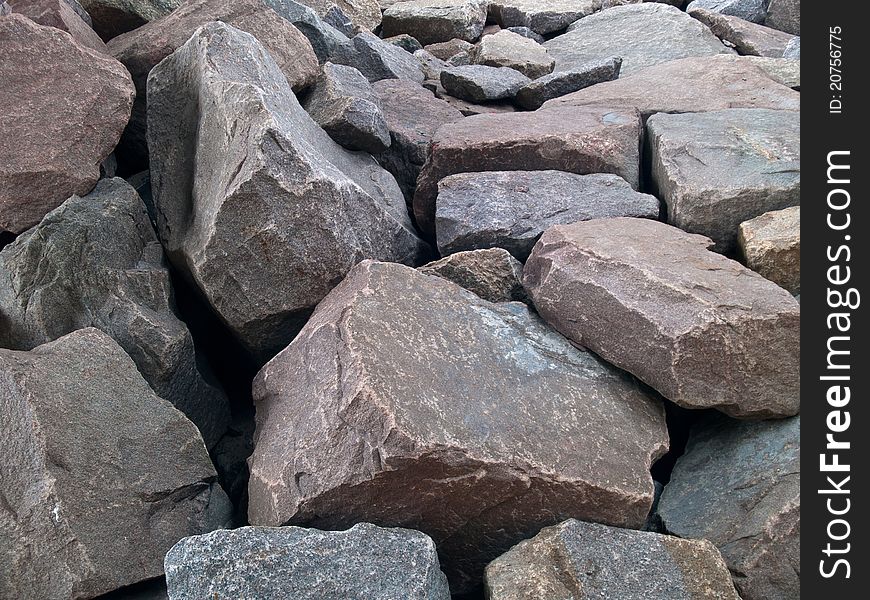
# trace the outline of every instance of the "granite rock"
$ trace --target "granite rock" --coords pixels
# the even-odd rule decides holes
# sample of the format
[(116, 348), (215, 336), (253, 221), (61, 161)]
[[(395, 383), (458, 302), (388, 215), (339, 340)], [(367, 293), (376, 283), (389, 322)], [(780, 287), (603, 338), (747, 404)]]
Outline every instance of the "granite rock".
[(336, 63), (354, 67), (360, 71), (371, 83), (384, 79), (402, 79), (422, 83), (425, 78), (423, 68), (418, 59), (412, 54), (386, 41), (367, 31), (362, 31), (337, 49), (331, 60)]
[(795, 206), (787, 209), (765, 213), (740, 225), (738, 243), (742, 254), (748, 267), (795, 295), (800, 294), (800, 206)]
[(382, 13), (380, 3), (376, 0), (297, 0), (301, 3), (314, 9), (320, 17), (324, 17), (334, 5), (342, 10), (347, 16), (351, 18), (354, 24), (373, 32), (381, 23), (382, 19)]
[(551, 34), (564, 29), (572, 23), (591, 14), (595, 10), (593, 0), (490, 0), (489, 7), (490, 15), (501, 27), (506, 28), (519, 26), (528, 28), (541, 35)]
[(769, 0), (766, 17), (764, 23), (767, 26), (795, 35), (800, 35), (800, 0)]
[(420, 267), (419, 271), (425, 274), (437, 276), (452, 282), (491, 302), (509, 302), (514, 301), (529, 302), (522, 284), (522, 264), (507, 251), (500, 248), (491, 248), (453, 253), (439, 260)]
[(10, 12), (21, 13), (40, 25), (55, 27), (69, 33), (79, 44), (104, 54), (109, 54), (106, 45), (91, 27), (90, 23), (83, 18), (76, 10), (70, 0), (8, 0), (7, 5), (11, 8)]
[(477, 44), (470, 53), (471, 61), (475, 64), (486, 65), (496, 67), (509, 67), (516, 70), (532, 79), (536, 79), (552, 72), (555, 64), (554, 59), (549, 56), (545, 47), (531, 39), (507, 30), (503, 30), (493, 35), (487, 36)]
[(473, 42), (480, 38), (487, 18), (487, 0), (410, 0), (397, 3), (386, 9), (383, 15), (383, 35), (390, 36), (406, 33), (412, 35), (425, 45), (457, 39)]
[(82, 7), (90, 16), (93, 28), (103, 40), (109, 40), (121, 34), (135, 29), (151, 21), (168, 14), (174, 10), (181, 4), (182, 0), (78, 0)]
[(716, 36), (736, 49), (739, 54), (782, 58), (788, 45), (794, 37), (790, 34), (767, 27), (749, 22), (737, 17), (721, 14), (701, 8), (689, 9), (690, 15), (709, 27)]
[(528, 77), (516, 70), (506, 67), (498, 67), (479, 65), (468, 65), (444, 69), (441, 73), (440, 80), (443, 87), (449, 94), (461, 99), (473, 102), (480, 103), (514, 98), (519, 90), (531, 81)]
[(574, 70), (555, 72), (536, 79), (519, 90), (515, 99), (519, 105), (529, 110), (536, 110), (548, 101), (600, 83), (617, 79), (619, 75), (622, 62), (622, 58), (614, 57), (595, 61), (579, 66)]
[(687, 5), (687, 11), (699, 8), (721, 14), (737, 17), (748, 22), (757, 23), (763, 23), (766, 17), (766, 12), (768, 0), (694, 0)]

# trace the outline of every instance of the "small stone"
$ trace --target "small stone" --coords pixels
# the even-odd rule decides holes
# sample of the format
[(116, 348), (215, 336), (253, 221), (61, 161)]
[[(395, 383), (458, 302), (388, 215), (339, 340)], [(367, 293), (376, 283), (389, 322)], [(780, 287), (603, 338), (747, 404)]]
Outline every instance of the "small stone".
[(440, 59), (445, 61), (461, 52), (469, 52), (475, 45), (461, 39), (455, 38), (448, 41), (430, 44), (425, 46), (425, 50)]
[(533, 40), (507, 30), (503, 30), (493, 35), (488, 36), (479, 42), (470, 53), (472, 62), (476, 64), (498, 67), (509, 67), (516, 70), (533, 79), (552, 73), (555, 63), (554, 59), (549, 56), (545, 47)]
[(490, 13), (494, 20), (503, 28), (516, 27), (527, 27), (541, 36), (561, 31), (574, 22), (593, 13), (595, 9), (593, 0), (491, 0), (489, 7)]
[(796, 295), (800, 294), (800, 206), (766, 213), (740, 225), (738, 242), (743, 256), (748, 267)]
[(458, 252), (418, 268), (421, 273), (437, 276), (457, 284), (490, 302), (509, 302), (514, 301), (525, 302), (529, 301), (521, 282), (523, 265), (506, 250), (498, 248)]
[(468, 66), (451, 67), (442, 71), (440, 81), (447, 92), (456, 97), (468, 101), (480, 103), (504, 99), (510, 99), (516, 96), (517, 92), (531, 81), (528, 77), (513, 69), (506, 67), (494, 67), (479, 65), (466, 65)]
[(473, 42), (480, 38), (487, 18), (487, 0), (410, 0), (397, 3), (386, 9), (383, 16), (383, 34), (389, 36), (405, 33), (413, 35), (425, 45), (457, 39)]
[(583, 65), (574, 70), (556, 72), (536, 79), (521, 89), (517, 94), (516, 100), (519, 105), (529, 110), (536, 110), (548, 101), (600, 83), (617, 79), (619, 75), (622, 62), (622, 58), (612, 57)]
[(800, 35), (800, 0), (770, 0), (767, 9), (767, 14), (764, 23), (766, 26), (781, 30), (794, 35)]
[(783, 57), (784, 51), (794, 36), (771, 28), (749, 22), (737, 17), (725, 15), (700, 8), (696, 8), (688, 11), (690, 15), (708, 26), (717, 37), (733, 46), (741, 54), (779, 58)]
[(768, 0), (694, 0), (687, 5), (687, 11), (689, 11), (700, 8), (724, 15), (728, 15), (736, 17), (752, 23), (763, 23), (766, 16), (766, 5)]
[(420, 63), (413, 55), (367, 31), (362, 31), (337, 49), (332, 61), (338, 64), (342, 64), (356, 68), (372, 83), (384, 79), (405, 79), (421, 84), (425, 78), (423, 68)]
[(78, 0), (83, 8), (90, 16), (92, 22), (91, 26), (102, 39), (107, 41), (119, 35), (135, 29), (151, 21), (168, 14), (177, 8), (183, 0)]
[(73, 3), (77, 4), (76, 0), (8, 0), (5, 4), (11, 12), (21, 13), (40, 25), (55, 27), (71, 34), (74, 39), (80, 44), (103, 54), (109, 55), (108, 49), (102, 40), (91, 27), (90, 22), (85, 20), (75, 9)]
[(396, 36), (389, 37), (384, 40), (412, 54), (423, 49), (423, 45), (415, 38), (407, 34), (400, 34)]
[(781, 58), (797, 60), (800, 60), (800, 40), (801, 40), (800, 36), (795, 36), (788, 42)]

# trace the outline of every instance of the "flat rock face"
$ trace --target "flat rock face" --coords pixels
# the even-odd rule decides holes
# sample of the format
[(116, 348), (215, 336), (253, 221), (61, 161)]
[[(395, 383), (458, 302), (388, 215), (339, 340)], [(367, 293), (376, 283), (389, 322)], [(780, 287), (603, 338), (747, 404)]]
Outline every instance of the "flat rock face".
[(135, 93), (130, 77), (121, 64), (109, 57), (76, 43), (70, 35), (55, 28), (38, 25), (22, 15), (13, 13), (0, 20), (0, 45), (3, 49), (0, 61), (0, 129), (4, 133), (0, 138), (0, 233), (20, 233), (36, 224), (49, 212), (71, 195), (88, 193), (99, 179), (99, 165), (113, 150), (129, 118)]
[(785, 49), (783, 54), (783, 58), (789, 59), (800, 60), (800, 47), (801, 45), (800, 40), (801, 40), (800, 36), (795, 36), (790, 40)]
[(528, 110), (536, 110), (548, 101), (597, 84), (617, 79), (621, 68), (622, 58), (612, 57), (607, 59), (596, 61), (580, 66), (575, 70), (552, 73), (536, 79), (519, 90), (516, 97), (517, 103)]
[(800, 59), (776, 58), (753, 56), (748, 56), (743, 58), (761, 69), (773, 80), (783, 85), (796, 90), (800, 90)]
[(491, 0), (489, 4), (490, 13), (494, 19), (501, 27), (506, 28), (519, 26), (528, 28), (541, 35), (545, 35), (559, 31), (581, 18), (591, 14), (594, 10), (594, 0)]
[(544, 233), (524, 267), (524, 284), (540, 314), (562, 334), (643, 380), (673, 402), (688, 408), (715, 408), (739, 419), (793, 416), (799, 412), (800, 306), (789, 293), (734, 261), (708, 250), (711, 240), (647, 219), (617, 218), (555, 226)]
[(764, 0), (694, 0), (687, 5), (687, 10), (691, 10), (700, 8), (721, 14), (726, 15), (734, 16), (749, 22), (756, 23), (762, 23), (766, 17), (766, 6), (767, 2)]
[(473, 63), (498, 67), (509, 67), (516, 70), (533, 79), (552, 73), (555, 63), (554, 59), (548, 55), (546, 48), (535, 41), (508, 30), (503, 30), (491, 35), (487, 36), (477, 44), (471, 53), (471, 59)]
[(795, 35), (800, 35), (800, 0), (770, 0), (765, 21), (765, 25)]
[[(573, 517), (639, 528), (652, 502), (653, 487), (648, 467), (668, 446), (662, 406), (630, 378), (557, 335), (519, 303), (492, 304), (451, 283), (399, 265), (365, 261), (321, 303), (299, 336), (258, 374), (253, 387), (258, 424), (251, 470), (249, 520), (255, 524), (302, 524), (334, 530), (360, 521), (419, 529), (434, 538), (454, 593), (468, 592), (480, 584), (485, 563), (545, 526)], [(304, 421), (291, 416), (313, 415)]]
[(94, 29), (102, 39), (109, 40), (121, 34), (132, 30), (160, 17), (167, 15), (181, 4), (182, 0), (79, 0), (80, 4), (90, 15)]
[(107, 47), (100, 37), (92, 29), (90, 23), (85, 21), (83, 17), (78, 14), (69, 0), (11, 0), (6, 3), (10, 8), (12, 12), (20, 13), (41, 25), (54, 27), (68, 32), (79, 44), (104, 54), (109, 54)]
[(440, 570), (435, 545), (429, 537), (416, 531), (394, 528), (389, 529), (361, 523), (346, 531), (323, 531), (293, 527), (244, 527), (234, 530), (223, 530), (183, 539), (170, 550), (165, 560), (169, 600), (191, 600), (207, 598), (291, 598), (301, 600), (337, 600), (353, 598), (377, 600), (450, 600), (447, 578)]
[(732, 45), (741, 54), (779, 58), (783, 57), (786, 48), (794, 36), (778, 30), (748, 22), (738, 17), (721, 14), (701, 8), (696, 8), (689, 11), (690, 15), (707, 25), (716, 36)]
[(210, 448), (225, 431), (230, 417), (227, 396), (200, 373), (191, 333), (174, 312), (172, 283), (162, 251), (143, 204), (135, 190), (121, 179), (100, 180), (93, 192), (81, 198), (75, 195), (0, 252), (0, 280), (8, 283), (0, 288), (0, 347), (28, 350), (82, 328), (95, 327), (112, 337), (130, 355), (145, 378), (159, 396), (175, 405), (197, 425)]
[[(158, 215), (158, 232), (171, 260), (192, 279), (223, 321), (256, 357), (267, 358), (294, 337), (300, 321), (357, 262), (368, 257), (413, 264), (423, 262), (428, 247), (415, 236), (401, 191), (393, 178), (368, 155), (348, 152), (333, 142), (300, 106), (276, 63), (252, 36), (224, 24), (210, 24), (200, 29), (194, 37), (154, 70), (149, 79), (149, 141), (154, 199)], [(196, 106), (210, 107), (201, 113)]]
[(800, 112), (760, 109), (730, 109), (703, 113), (674, 115), (660, 114), (650, 117), (647, 124), (647, 138), (650, 149), (652, 179), (668, 208), (668, 221), (686, 231), (703, 234), (715, 240), (717, 251), (728, 251), (736, 247), (739, 224), (769, 211), (800, 204)]
[(383, 16), (383, 36), (389, 36), (405, 33), (412, 35), (424, 45), (456, 39), (473, 42), (480, 37), (487, 19), (487, 0), (411, 0), (397, 3), (386, 9)]
[(581, 19), (570, 27), (567, 33), (548, 41), (544, 45), (555, 60), (557, 71), (573, 70), (591, 61), (617, 56), (623, 59), (621, 74), (625, 76), (634, 74), (648, 67), (661, 63), (689, 57), (733, 53), (708, 28), (675, 7), (657, 3), (645, 3), (614, 7)]
[(179, 539), (214, 529), (223, 515), (215, 514), (226, 497), (214, 481), (216, 476), (198, 429), (170, 404), (155, 395), (124, 351), (110, 337), (95, 329), (83, 329), (28, 352), (0, 350), (0, 417), (4, 423), (15, 423), (16, 427), (2, 427), (0, 439), (6, 455), (0, 465), (0, 491), (6, 508), (0, 514), (0, 597), (24, 600), (42, 600), (48, 598), (89, 598), (163, 574), (163, 556)]
[(769, 212), (741, 224), (739, 232), (739, 247), (748, 267), (796, 295), (800, 293), (800, 207), (796, 206), (782, 210)]
[(429, 44), (425, 46), (425, 50), (429, 52), (434, 56), (445, 61), (462, 52), (468, 52), (475, 46), (471, 43), (461, 39), (452, 39), (448, 41)]
[[(302, 3), (295, 0), (262, 0), (266, 5), (285, 19), (291, 22), (309, 41), (318, 59), (322, 63), (329, 59), (340, 45), (346, 43), (349, 36), (334, 27), (325, 21), (311, 8)], [(353, 32), (357, 31), (356, 25)]]
[(494, 302), (528, 301), (522, 282), (522, 273), (523, 265), (508, 252), (500, 248), (494, 248), (453, 253), (446, 257), (423, 266), (418, 269), (421, 273), (437, 276), (452, 282), (474, 293), (487, 301)]
[(412, 54), (386, 41), (367, 31), (362, 31), (349, 41), (338, 48), (332, 58), (333, 62), (350, 66), (358, 69), (371, 83), (384, 79), (402, 79), (420, 83), (424, 81), (424, 70), (418, 59)]
[(737, 422), (723, 418), (710, 419), (693, 429), (685, 454), (679, 459), (659, 504), (659, 513), (668, 531), (681, 537), (709, 539), (719, 548), (730, 570), (741, 597), (745, 600), (786, 600), (800, 597), (800, 416), (781, 421)]
[(521, 88), (530, 83), (530, 79), (518, 71), (507, 67), (497, 67), (478, 65), (467, 65), (444, 69), (441, 73), (440, 78), (441, 83), (446, 91), (455, 97), (468, 101), (480, 103), (513, 98)]
[(660, 202), (653, 196), (637, 192), (620, 176), (605, 174), (580, 175), (559, 171), (496, 171), (483, 173), (465, 173), (449, 176), (439, 181), (436, 215), (436, 236), (439, 250), (442, 255), (464, 250), (498, 247), (505, 249), (521, 260), (525, 260), (542, 233), (551, 226), (593, 219), (624, 216), (658, 219)]
[(546, 528), (532, 539), (522, 542), (487, 566), (486, 573), (487, 598), (494, 600), (527, 600), (549, 598), (584, 600), (607, 598), (626, 600), (673, 600), (678, 599), (739, 600), (726, 565), (716, 547), (707, 540), (686, 540), (662, 534), (622, 529), (572, 519), (553, 527)]
[(341, 9), (343, 13), (350, 17), (355, 24), (371, 31), (375, 30), (381, 23), (382, 17), (381, 7), (378, 0), (298, 0), (303, 4), (313, 8), (321, 17), (325, 16), (332, 7), (336, 6)]
[(639, 116), (634, 110), (615, 110), (597, 106), (578, 109), (570, 108), (498, 115), (479, 115), (443, 126), (435, 135), (428, 160), (421, 173), (414, 199), (414, 212), (419, 226), (426, 232), (433, 233), (438, 182), (446, 176), (458, 173), (515, 170), (559, 170), (581, 174), (596, 173), (610, 173), (620, 175), (636, 188), (639, 180), (639, 143), (641, 128)]

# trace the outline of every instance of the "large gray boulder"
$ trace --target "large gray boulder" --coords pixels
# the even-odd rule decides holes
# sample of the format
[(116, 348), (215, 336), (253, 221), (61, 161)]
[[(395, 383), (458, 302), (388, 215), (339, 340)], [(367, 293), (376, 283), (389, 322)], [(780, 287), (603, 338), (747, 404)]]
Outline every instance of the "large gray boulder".
[(181, 538), (206, 532), (221, 526), (228, 516), (229, 501), (215, 482), (216, 475), (197, 428), (168, 402), (156, 396), (127, 355), (110, 337), (96, 329), (82, 329), (28, 352), (0, 350), (0, 419), (5, 425), (0, 436), (5, 455), (0, 464), (0, 494), (4, 508), (0, 514), (0, 597), (19, 600), (67, 600), (92, 597), (163, 574), (163, 555)]
[(367, 31), (362, 31), (350, 40), (337, 48), (331, 59), (335, 63), (350, 66), (357, 69), (372, 82), (388, 79), (400, 79), (412, 81), (421, 84), (424, 80), (424, 69), (419, 60), (412, 54), (390, 43)]
[(489, 7), (490, 14), (497, 23), (503, 28), (516, 27), (527, 27), (538, 34), (543, 35), (554, 33), (564, 29), (569, 25), (581, 18), (592, 14), (595, 9), (595, 0), (490, 0)]
[(739, 422), (724, 418), (707, 419), (693, 429), (685, 453), (678, 461), (660, 500), (658, 512), (667, 531), (682, 537), (709, 539), (719, 548), (728, 566), (741, 597), (745, 600), (792, 600), (800, 596), (800, 416), (781, 421)]
[(253, 385), (258, 424), (251, 469), (249, 521), (256, 525), (297, 524), (336, 530), (362, 521), (417, 529), (433, 537), (454, 593), (468, 592), (481, 583), (484, 564), (545, 526), (573, 517), (628, 527), (641, 527), (653, 500), (653, 485), (648, 469), (669, 445), (661, 403), (629, 377), (554, 333), (520, 303), (492, 304), (454, 284), (400, 265), (365, 261), (323, 300), (299, 336), (258, 374)]
[(544, 233), (524, 267), (524, 284), (540, 314), (561, 333), (646, 382), (671, 401), (688, 408), (716, 408), (732, 416), (744, 418), (786, 417), (798, 413), (800, 406), (799, 366), (800, 358), (800, 306), (788, 292), (732, 260), (708, 250), (710, 239), (685, 232), (662, 223), (645, 219), (605, 219), (555, 226)]
[(766, 213), (740, 224), (738, 240), (741, 253), (748, 267), (781, 286), (793, 294), (800, 294), (800, 205), (786, 209)]
[(517, 92), (531, 81), (527, 76), (518, 71), (511, 68), (479, 65), (467, 65), (447, 68), (440, 72), (440, 81), (446, 92), (457, 98), (471, 102), (482, 103), (499, 100), (510, 99), (516, 96)]
[(423, 262), (428, 247), (415, 236), (401, 191), (393, 178), (367, 154), (348, 152), (336, 144), (303, 110), (275, 62), (253, 36), (222, 23), (212, 23), (203, 27), (183, 46), (154, 70), (149, 78), (149, 140), (152, 182), (159, 234), (171, 260), (195, 284), (227, 326), (258, 359), (267, 358), (290, 341), (310, 311), (355, 264), (366, 257), (416, 264)]
[(413, 36), (424, 45), (458, 39), (473, 43), (480, 37), (487, 19), (487, 0), (411, 0), (395, 3), (383, 13), (383, 35), (387, 37), (405, 33)]
[(735, 248), (740, 223), (772, 210), (777, 210), (800, 204), (800, 112), (764, 109), (729, 109), (695, 114), (656, 114), (647, 121), (647, 134), (652, 178), (659, 195), (668, 205), (668, 221), (686, 231), (702, 234), (714, 240), (718, 251), (729, 251)]
[(721, 14), (701, 8), (690, 9), (689, 14), (703, 23), (718, 37), (733, 47), (742, 55), (751, 55), (775, 58), (782, 58), (789, 44), (796, 37), (781, 31), (746, 21), (738, 17)]
[(371, 31), (375, 30), (381, 23), (382, 17), (382, 13), (380, 4), (378, 0), (297, 0), (315, 10), (319, 16), (325, 17), (334, 5), (343, 11), (356, 25)]
[(519, 90), (516, 96), (516, 102), (521, 106), (529, 110), (536, 110), (548, 101), (600, 83), (617, 79), (620, 72), (622, 60), (618, 56), (591, 62), (578, 67), (574, 70), (556, 72), (537, 78)]

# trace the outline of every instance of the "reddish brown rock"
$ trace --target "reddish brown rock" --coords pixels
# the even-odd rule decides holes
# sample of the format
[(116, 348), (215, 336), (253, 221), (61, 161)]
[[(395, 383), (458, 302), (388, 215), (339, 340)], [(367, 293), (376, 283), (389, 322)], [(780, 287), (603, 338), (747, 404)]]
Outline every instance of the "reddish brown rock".
[(110, 54), (105, 44), (86, 21), (76, 12), (67, 0), (7, 0), (13, 12), (23, 14), (38, 24), (57, 28), (68, 32), (80, 44), (104, 54)]
[(15, 13), (0, 19), (0, 93), (0, 212), (0, 232), (20, 233), (39, 222), (45, 215), (73, 194), (84, 195), (90, 191), (99, 178), (99, 165), (113, 150), (129, 118), (134, 96), (133, 85), (124, 67), (112, 58), (80, 45), (67, 33), (52, 27), (45, 27)]

